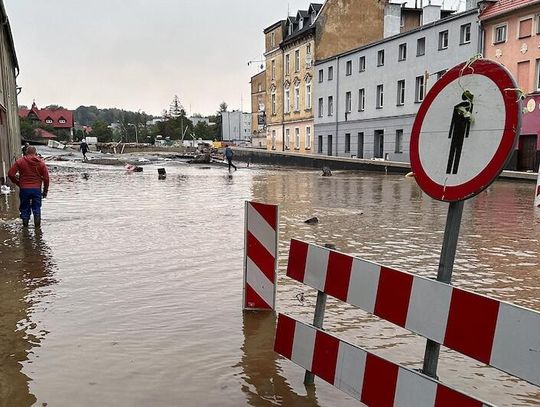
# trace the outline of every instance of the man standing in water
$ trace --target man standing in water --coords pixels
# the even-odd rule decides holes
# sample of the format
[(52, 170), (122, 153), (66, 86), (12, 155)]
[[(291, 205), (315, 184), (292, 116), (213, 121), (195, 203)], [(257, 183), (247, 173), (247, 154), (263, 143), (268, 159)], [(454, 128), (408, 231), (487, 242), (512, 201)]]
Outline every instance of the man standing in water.
[(80, 144), (80, 149), (82, 153), (83, 156), (83, 160), (86, 161), (87, 159), (86, 154), (88, 150), (88, 145), (86, 141), (86, 139), (82, 139), (81, 143)]
[(227, 160), (228, 164), (228, 169), (230, 173), (231, 169), (231, 165), (233, 167), (236, 172), (237, 168), (232, 162), (232, 159), (234, 154), (232, 149), (228, 146), (227, 146), (225, 150), (225, 156)]
[(29, 226), (29, 220), (32, 213), (34, 217), (34, 223), (35, 227), (40, 227), (41, 223), (41, 205), (42, 199), (47, 197), (49, 185), (49, 175), (46, 163), (36, 155), (36, 148), (33, 146), (29, 146), (26, 151), (26, 155), (18, 159), (9, 170), (8, 175), (11, 181), (20, 188), (19, 196), (20, 200), (20, 216), (23, 221), (23, 227)]

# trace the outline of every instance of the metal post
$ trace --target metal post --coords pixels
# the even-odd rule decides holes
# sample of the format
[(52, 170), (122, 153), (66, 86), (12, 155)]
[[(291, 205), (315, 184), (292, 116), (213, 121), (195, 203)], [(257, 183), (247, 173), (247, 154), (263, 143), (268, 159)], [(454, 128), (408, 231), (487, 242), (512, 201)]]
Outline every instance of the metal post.
[[(452, 275), (459, 233), (464, 205), (464, 201), (458, 201), (456, 202), (451, 202), (449, 206), (440, 259), (437, 277), (437, 281), (450, 284)], [(428, 339), (426, 345), (424, 360), (422, 371), (424, 374), (437, 379), (437, 370), (440, 348), (440, 344)]]
[[(314, 317), (313, 324), (316, 328), (323, 328), (325, 309), (326, 304), (327, 296), (323, 291), (318, 291)], [(306, 385), (314, 385), (314, 374), (306, 370), (305, 374), (304, 383)], [(325, 244), (325, 247), (331, 249), (335, 250), (335, 245), (331, 244)]]

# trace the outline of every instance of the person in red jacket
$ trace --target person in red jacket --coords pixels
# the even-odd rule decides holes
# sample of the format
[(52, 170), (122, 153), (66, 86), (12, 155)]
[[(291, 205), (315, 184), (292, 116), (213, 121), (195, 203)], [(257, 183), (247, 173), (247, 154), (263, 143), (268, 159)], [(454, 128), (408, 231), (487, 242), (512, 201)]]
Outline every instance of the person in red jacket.
[(9, 170), (8, 176), (13, 183), (17, 185), (20, 189), (19, 195), (20, 199), (20, 216), (23, 221), (23, 226), (27, 227), (32, 212), (34, 216), (34, 225), (39, 228), (41, 224), (41, 205), (42, 199), (47, 197), (49, 185), (49, 175), (47, 167), (44, 161), (36, 155), (36, 148), (33, 146), (29, 146), (26, 151), (26, 155), (18, 159)]

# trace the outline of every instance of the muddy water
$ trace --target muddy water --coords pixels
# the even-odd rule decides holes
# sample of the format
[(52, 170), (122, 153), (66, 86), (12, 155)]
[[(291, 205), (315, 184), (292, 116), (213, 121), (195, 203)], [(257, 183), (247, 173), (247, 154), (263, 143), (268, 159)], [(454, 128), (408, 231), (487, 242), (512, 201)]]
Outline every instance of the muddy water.
[[(242, 169), (229, 178), (223, 168), (196, 168), (169, 163), (167, 180), (159, 181), (154, 167), (146, 167), (143, 174), (128, 175), (116, 168), (58, 168), (53, 171), (51, 193), (45, 204), (43, 232), (23, 231), (16, 217), (16, 197), (0, 197), (0, 406), (192, 406), (355, 406), (359, 404), (320, 380), (309, 392), (302, 386), (303, 370), (272, 353), (274, 322), (272, 314), (241, 314), (243, 227), (243, 202), (247, 199), (281, 203), (281, 233), (278, 308), (308, 322), (313, 317), (314, 292), (283, 277), (288, 239), (294, 237), (320, 243), (333, 243), (342, 251), (427, 276), (435, 275), (447, 208), (422, 194), (412, 180), (399, 176), (341, 173), (325, 179), (315, 172)], [(499, 182), (465, 206), (454, 284), (540, 310), (540, 213), (532, 209), (533, 184)], [(325, 325), (327, 329), (376, 353), (415, 368), (420, 366), (425, 341), (336, 301), (329, 301)], [(439, 373), (442, 380), (501, 406), (540, 406), (540, 390), (449, 351), (442, 351)], [(321, 223), (310, 227), (302, 221), (316, 215)]]

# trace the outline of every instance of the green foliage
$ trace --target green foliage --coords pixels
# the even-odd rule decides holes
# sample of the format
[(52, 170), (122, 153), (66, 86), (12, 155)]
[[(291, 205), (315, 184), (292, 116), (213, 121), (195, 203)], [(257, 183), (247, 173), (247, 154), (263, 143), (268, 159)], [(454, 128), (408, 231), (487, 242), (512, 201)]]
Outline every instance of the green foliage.
[(97, 137), (99, 142), (111, 142), (113, 139), (113, 131), (109, 127), (109, 126), (106, 122), (101, 120), (96, 120), (92, 125), (92, 132), (89, 134), (93, 137)]
[(120, 122), (132, 123), (141, 125), (145, 125), (147, 121), (153, 119), (153, 116), (149, 115), (144, 112), (133, 112), (115, 108), (100, 109), (95, 106), (79, 106), (74, 112), (75, 121), (79, 124), (85, 126), (90, 126), (97, 121), (102, 121), (110, 125), (110, 124)]
[(182, 139), (182, 134), (185, 134), (185, 139), (190, 139), (189, 135), (193, 133), (193, 124), (183, 113), (181, 116), (174, 118), (175, 117), (170, 117), (161, 122), (159, 122), (150, 130), (149, 135), (154, 137), (158, 135), (165, 137), (170, 137), (171, 140), (177, 140)]
[(227, 111), (228, 107), (227, 103), (223, 101), (219, 106), (219, 108), (217, 112), (216, 113), (215, 117), (211, 117), (210, 119), (212, 122), (212, 118), (214, 118), (214, 120), (213, 120), (216, 124), (216, 139), (218, 140), (222, 140), (223, 135), (222, 134), (222, 118), (221, 113)]
[(204, 140), (212, 140), (216, 138), (217, 134), (216, 129), (214, 125), (208, 125), (207, 123), (203, 122), (199, 122), (194, 128), (194, 133), (196, 138), (200, 138)]

